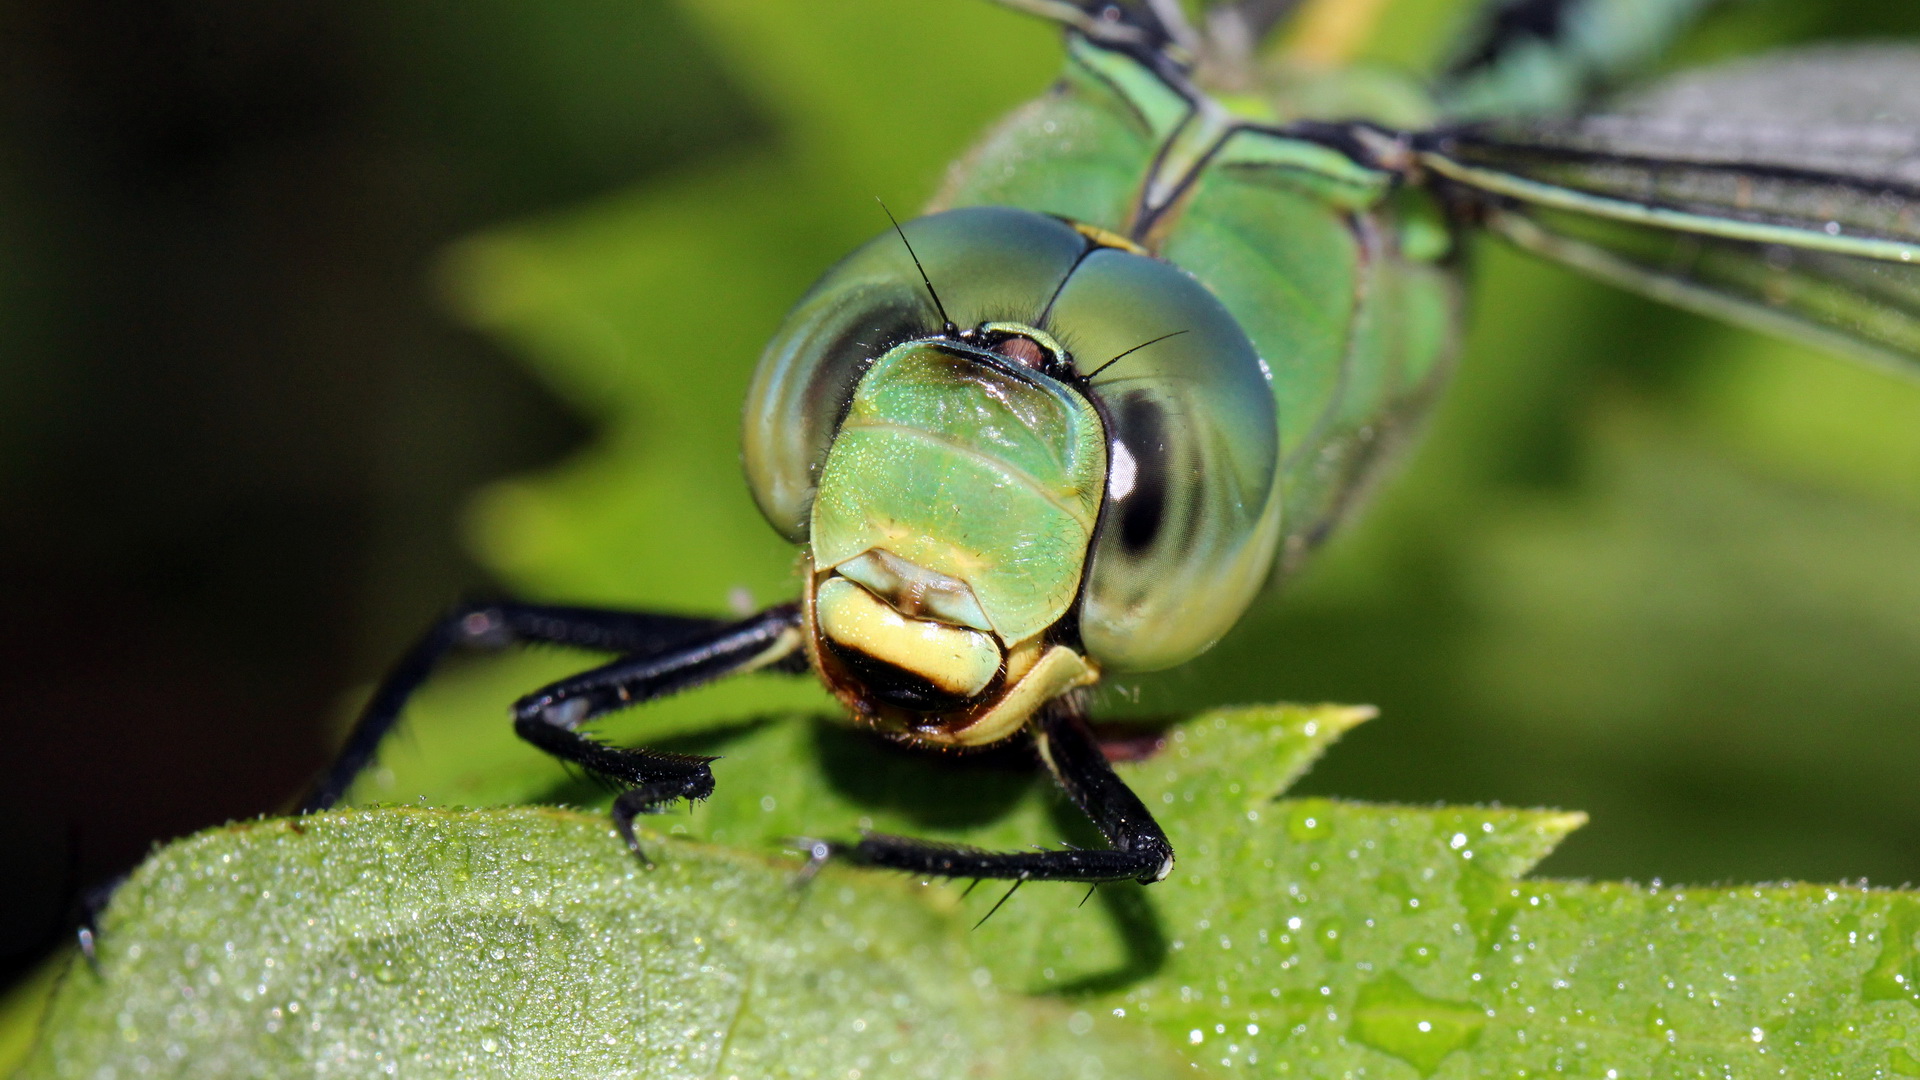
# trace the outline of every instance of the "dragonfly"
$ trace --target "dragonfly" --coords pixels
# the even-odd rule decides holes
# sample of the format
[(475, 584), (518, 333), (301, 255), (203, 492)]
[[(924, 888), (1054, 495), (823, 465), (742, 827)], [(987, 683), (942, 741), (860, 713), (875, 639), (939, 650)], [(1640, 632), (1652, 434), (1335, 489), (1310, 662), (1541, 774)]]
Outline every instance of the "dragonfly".
[[(1178, 667), (1205, 652), (1330, 536), (1418, 431), (1452, 370), (1476, 232), (1631, 291), (1912, 374), (1920, 371), (1920, 50), (1894, 45), (1811, 48), (1689, 73), (1601, 102), (1591, 92), (1685, 24), (1694, 0), (1519, 0), (1490, 7), (1434, 86), (1380, 84), (1325, 63), (1369, 0), (1242, 0), (1196, 5), (1167, 0), (1001, 0), (1062, 27), (1067, 63), (1055, 86), (1002, 121), (959, 160), (925, 214), (888, 227), (823, 274), (766, 347), (747, 394), (743, 439), (747, 482), (769, 525), (801, 551), (799, 597), (740, 620), (502, 601), (461, 605), (436, 622), (378, 685), (335, 760), (302, 803), (309, 813), (337, 804), (447, 653), (549, 643), (610, 654), (610, 661), (531, 692), (511, 707), (516, 733), (545, 752), (618, 784), (612, 821), (641, 859), (635, 817), (713, 792), (712, 759), (608, 744), (590, 734), (598, 716), (755, 670), (818, 677), (858, 725), (927, 752), (965, 752), (1025, 738), (1109, 847), (992, 852), (884, 834), (809, 843), (811, 856), (935, 877), (1157, 883), (1172, 871), (1174, 843), (1112, 768), (1090, 721), (1092, 689), (1110, 676)], [(1291, 43), (1279, 64), (1265, 43), (1279, 35)]]

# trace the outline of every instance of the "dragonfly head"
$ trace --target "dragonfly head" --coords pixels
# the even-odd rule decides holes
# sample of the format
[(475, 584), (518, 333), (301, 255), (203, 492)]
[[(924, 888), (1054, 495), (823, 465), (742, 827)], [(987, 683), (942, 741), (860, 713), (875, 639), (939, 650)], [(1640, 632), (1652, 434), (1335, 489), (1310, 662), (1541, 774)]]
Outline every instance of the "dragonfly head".
[(824, 463), (811, 512), (807, 614), (815, 664), (835, 692), (862, 718), (920, 742), (964, 746), (997, 742), (1019, 727), (1041, 703), (1097, 678), (1097, 668), (1078, 649), (1070, 628), (1106, 479), (1106, 445), (1102, 420), (1088, 398), (1047, 371), (1060, 369), (1065, 356), (1047, 334), (1029, 327), (991, 323), (949, 339), (916, 340), (896, 346), (875, 361), (858, 384)]
[(1198, 279), (1110, 231), (1044, 214), (1003, 207), (968, 207), (917, 218), (859, 248), (819, 280), (768, 345), (746, 399), (743, 459), (757, 505), (783, 537), (808, 549), (803, 585), (810, 660), (853, 714), (908, 741), (947, 746), (985, 745), (1015, 733), (1045, 701), (1096, 681), (1103, 671), (1147, 671), (1182, 663), (1206, 649), (1237, 621), (1265, 580), (1280, 533), (1278, 414), (1267, 365), (1231, 314)]

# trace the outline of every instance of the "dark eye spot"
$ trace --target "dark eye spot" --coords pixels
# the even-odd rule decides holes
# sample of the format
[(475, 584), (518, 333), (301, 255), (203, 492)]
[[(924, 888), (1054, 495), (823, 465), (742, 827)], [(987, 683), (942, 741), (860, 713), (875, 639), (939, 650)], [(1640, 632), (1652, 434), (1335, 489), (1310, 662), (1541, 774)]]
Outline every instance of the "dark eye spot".
[(1122, 442), (1133, 457), (1136, 471), (1133, 488), (1119, 506), (1120, 539), (1123, 548), (1129, 555), (1138, 555), (1150, 547), (1160, 534), (1165, 519), (1168, 488), (1168, 465), (1165, 441), (1165, 419), (1162, 409), (1147, 395), (1136, 394), (1127, 398), (1122, 407), (1119, 426)]

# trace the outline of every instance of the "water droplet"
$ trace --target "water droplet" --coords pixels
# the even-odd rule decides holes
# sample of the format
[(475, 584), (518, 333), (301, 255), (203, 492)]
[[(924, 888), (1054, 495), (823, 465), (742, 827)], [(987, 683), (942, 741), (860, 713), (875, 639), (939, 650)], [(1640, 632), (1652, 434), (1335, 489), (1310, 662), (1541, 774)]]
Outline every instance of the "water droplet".
[(1400, 1059), (1413, 1066), (1423, 1077), (1432, 1075), (1449, 1054), (1470, 1044), (1487, 1021), (1484, 1011), (1468, 1003), (1448, 1001), (1421, 994), (1398, 973), (1390, 973), (1362, 987), (1356, 997), (1349, 1035), (1360, 1043)]
[(1677, 1037), (1661, 1005), (1656, 1003), (1648, 1011), (1645, 1018), (1645, 1028), (1648, 1034), (1656, 1038), (1663, 1039), (1672, 1043)]
[(1904, 898), (1894, 902), (1889, 911), (1886, 926), (1881, 930), (1882, 947), (1877, 960), (1862, 979), (1862, 995), (1865, 1000), (1907, 1000), (1920, 1003), (1920, 952), (1916, 949), (1915, 938), (1920, 932), (1920, 901)]
[(1300, 841), (1320, 840), (1329, 838), (1332, 832), (1329, 813), (1332, 808), (1329, 800), (1319, 799), (1302, 800), (1294, 806), (1287, 825), (1289, 835), (1294, 839)]
[(1479, 951), (1484, 954), (1490, 951), (1498, 940), (1507, 933), (1517, 914), (1520, 903), (1514, 884), (1476, 866), (1464, 867), (1456, 880), (1455, 891), (1465, 911), (1467, 920), (1475, 936)]
[(1410, 909), (1418, 909), (1419, 903), (1415, 891), (1402, 875), (1390, 871), (1380, 875), (1376, 880), (1376, 886), (1383, 892), (1397, 898)]
[(1332, 961), (1338, 962), (1343, 958), (1342, 954), (1341, 939), (1344, 928), (1343, 923), (1337, 919), (1329, 919), (1322, 922), (1315, 930), (1313, 936), (1319, 943), (1325, 956)]

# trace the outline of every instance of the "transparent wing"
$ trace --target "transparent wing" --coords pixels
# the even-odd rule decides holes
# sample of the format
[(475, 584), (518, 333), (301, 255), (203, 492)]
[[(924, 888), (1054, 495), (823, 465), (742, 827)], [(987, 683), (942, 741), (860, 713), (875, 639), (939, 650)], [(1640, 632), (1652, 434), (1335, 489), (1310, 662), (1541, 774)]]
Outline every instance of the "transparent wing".
[(1419, 162), (1445, 185), (1481, 206), (1490, 226), (1531, 250), (1653, 295), (1734, 319), (1909, 364), (1920, 353), (1920, 119), (1920, 47), (1881, 45), (1804, 50), (1681, 77), (1598, 113), (1564, 120), (1511, 121), (1419, 137)]
[(1488, 0), (1434, 91), (1444, 115), (1460, 118), (1564, 113), (1639, 70), (1655, 58), (1712, 0)]
[(1778, 334), (1913, 376), (1920, 376), (1920, 266), (1798, 248), (1666, 231), (1497, 208), (1486, 215), (1486, 226), (1524, 249), (1616, 285), (1668, 303), (1762, 331)]
[(1915, 201), (1920, 195), (1920, 46), (1824, 47), (1745, 62), (1679, 78), (1602, 112), (1563, 120), (1508, 121), (1424, 137), (1428, 165), (1443, 177), (1524, 202), (1675, 229), (1892, 259), (1908, 258), (1917, 239)]

